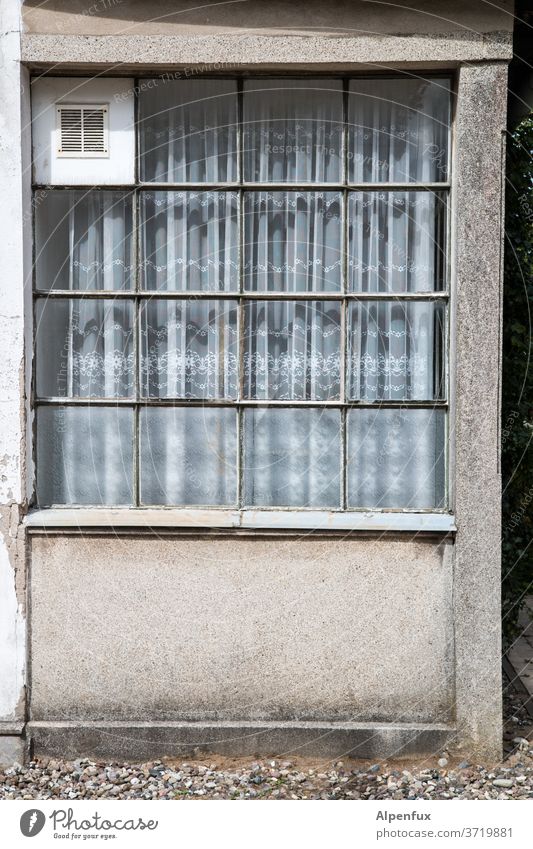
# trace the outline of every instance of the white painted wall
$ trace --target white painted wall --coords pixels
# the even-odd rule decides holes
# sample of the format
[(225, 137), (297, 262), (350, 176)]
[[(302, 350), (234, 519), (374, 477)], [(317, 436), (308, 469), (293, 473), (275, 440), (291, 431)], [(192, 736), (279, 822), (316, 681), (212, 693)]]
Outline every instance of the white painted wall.
[[(102, 185), (133, 184), (135, 177), (134, 159), (135, 153), (134, 130), (134, 79), (122, 78), (105, 79), (44, 77), (37, 79), (31, 84), (32, 95), (34, 178), (36, 183), (66, 185)], [(109, 158), (60, 158), (56, 153), (58, 146), (56, 108), (57, 103), (107, 105), (109, 112)]]
[(20, 701), (24, 686), (25, 624), (22, 608), (17, 599), (14, 580), (14, 571), (8, 554), (9, 548), (4, 535), (0, 533), (0, 721), (14, 721), (20, 718), (17, 714), (17, 710), (21, 708)]
[[(2, 530), (0, 534), (0, 734), (3, 723), (23, 719), (24, 670), (25, 664), (25, 628), (23, 614), (24, 559), (22, 546), (18, 538), (20, 529), (20, 505), (24, 504), (26, 489), (24, 386), (25, 282), (31, 287), (31, 275), (26, 281), (28, 252), (23, 236), (25, 227), (31, 228), (30, 176), (28, 170), (28, 126), (24, 127), (28, 92), (27, 72), (20, 66), (20, 0), (2, 0), (0, 8), (0, 148), (2, 159), (2, 198), (0, 209), (0, 348), (0, 519)], [(22, 570), (19, 574), (19, 593), (17, 598), (15, 578), (17, 569)]]

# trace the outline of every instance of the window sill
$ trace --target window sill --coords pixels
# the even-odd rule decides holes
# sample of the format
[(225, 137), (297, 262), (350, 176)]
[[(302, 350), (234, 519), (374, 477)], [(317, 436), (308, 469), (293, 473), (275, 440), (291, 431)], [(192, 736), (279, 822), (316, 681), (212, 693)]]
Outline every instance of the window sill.
[(134, 508), (69, 507), (33, 510), (25, 517), (25, 524), (29, 529), (112, 528), (150, 529), (155, 528), (208, 528), (254, 530), (336, 531), (452, 533), (456, 531), (455, 518), (452, 514), (440, 512), (419, 512), (399, 511), (395, 512), (363, 511), (340, 512), (309, 510), (236, 510), (217, 509)]

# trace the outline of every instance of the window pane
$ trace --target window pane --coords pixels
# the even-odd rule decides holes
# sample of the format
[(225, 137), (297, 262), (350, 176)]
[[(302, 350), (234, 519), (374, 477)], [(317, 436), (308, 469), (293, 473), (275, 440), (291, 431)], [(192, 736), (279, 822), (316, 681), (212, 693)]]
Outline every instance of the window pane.
[(418, 301), (353, 302), (348, 305), (348, 398), (369, 401), (392, 400), (436, 400), (444, 398), (444, 331), (445, 309), (442, 303)]
[(142, 251), (141, 278), (141, 287), (152, 290), (187, 291), (236, 291), (239, 285), (238, 216), (238, 194), (229, 192), (149, 192), (141, 195), (141, 247)]
[(243, 135), (244, 181), (255, 182), (340, 182), (342, 177), (343, 98), (341, 81), (322, 79), (294, 80), (274, 79), (244, 81), (244, 114)]
[(39, 506), (49, 506), (55, 504), (127, 505), (132, 504), (133, 431), (133, 411), (126, 408), (98, 408), (90, 407), (40, 407), (37, 412), (37, 498)]
[(259, 409), (245, 409), (244, 418), (244, 498), (246, 506), (269, 507), (297, 507), (338, 508), (340, 503), (340, 411), (324, 409)]
[(236, 398), (238, 389), (238, 331), (237, 306), (235, 301), (190, 300), (163, 300), (153, 299), (141, 306), (141, 393), (151, 397), (169, 397), (207, 399), (224, 398)]
[(424, 80), (419, 78), (373, 79), (359, 79), (350, 81), (348, 115), (348, 139), (349, 181), (353, 183), (368, 182), (434, 182), (448, 180), (448, 134), (450, 119), (450, 81), (445, 79)]
[(154, 80), (143, 80), (139, 97), (139, 116), (140, 172), (142, 182), (227, 182), (237, 180), (237, 81), (218, 80)]
[(215, 408), (146, 408), (141, 410), (140, 425), (141, 450), (140, 459), (141, 500), (143, 504), (169, 504), (183, 506), (235, 505), (237, 497), (237, 416), (235, 409)]
[(246, 398), (277, 400), (325, 400), (338, 398), (340, 393), (340, 304), (336, 302), (305, 301), (301, 302), (255, 301), (245, 305), (244, 393)]
[(38, 397), (68, 397), (107, 398), (132, 396), (134, 388), (133, 304), (130, 300), (94, 299), (55, 299), (39, 299), (36, 304), (36, 388)]
[(244, 287), (250, 291), (300, 292), (341, 291), (342, 245), (342, 195), (337, 192), (304, 193), (298, 192), (251, 192), (245, 194), (244, 203), (245, 225), (245, 265)]
[(132, 203), (132, 196), (119, 191), (54, 190), (40, 190), (34, 194), (36, 257), (36, 285), (38, 289), (103, 290), (120, 290), (133, 288)]
[(421, 292), (440, 291), (446, 288), (446, 204), (445, 195), (421, 192), (384, 192), (350, 193), (348, 204), (349, 228), (349, 247), (348, 290), (354, 292)]
[(420, 409), (354, 409), (348, 412), (347, 425), (348, 447), (347, 499), (349, 508), (440, 508), (444, 507), (445, 491), (445, 411)]

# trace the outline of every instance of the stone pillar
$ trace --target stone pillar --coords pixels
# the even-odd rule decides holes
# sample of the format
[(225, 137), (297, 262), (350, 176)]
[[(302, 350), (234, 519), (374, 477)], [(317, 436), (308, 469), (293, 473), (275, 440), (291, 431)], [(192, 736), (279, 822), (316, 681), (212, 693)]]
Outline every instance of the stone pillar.
[(507, 63), (462, 65), (459, 75), (456, 119), (452, 229), (456, 249), (454, 259), (454, 325), (450, 338), (456, 338), (454, 415), (452, 422), (452, 462), (457, 529), (454, 585), (457, 730), (459, 745), (471, 756), (486, 761), (501, 758), (502, 732), (500, 601), (501, 575), (501, 528), (500, 413), (502, 259), (503, 237), (504, 148), (507, 90)]

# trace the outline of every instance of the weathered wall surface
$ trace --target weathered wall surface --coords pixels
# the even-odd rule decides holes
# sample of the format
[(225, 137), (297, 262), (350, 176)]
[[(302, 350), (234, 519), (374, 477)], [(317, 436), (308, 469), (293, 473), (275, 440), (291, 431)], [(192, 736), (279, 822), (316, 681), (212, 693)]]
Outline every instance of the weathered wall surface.
[(382, 4), (365, 2), (361, 0), (338, 0), (333, 4), (325, 4), (320, 0), (300, 0), (296, 2), (253, 0), (220, 3), (215, 0), (200, 4), (194, 1), (146, 0), (49, 0), (27, 0), (24, 4), (24, 24), (27, 32), (36, 33), (146, 35), (209, 34), (224, 32), (228, 34), (255, 30), (263, 34), (293, 35), (308, 35), (326, 32), (330, 35), (361, 34), (375, 35), (382, 33), (405, 35), (419, 34), (433, 36), (437, 33), (478, 32), (512, 32), (513, 0), (494, 2), (453, 0), (444, 4), (439, 0), (401, 0), (384, 8)]
[(24, 236), (31, 218), (28, 163), (29, 145), (25, 132), (28, 125), (28, 85), (27, 72), (20, 64), (20, 4), (14, 0), (5, 0), (0, 8), (0, 149), (2, 156), (2, 201), (0, 205), (0, 265), (2, 272), (0, 283), (0, 443), (0, 763), (22, 758), (21, 738), (14, 736), (22, 727), (25, 716), (25, 577), (24, 532), (20, 525), (26, 496), (25, 477), (25, 313), (27, 298), (25, 283), (32, 242), (25, 243)]
[(501, 664), (500, 603), (501, 489), (500, 444), (501, 321), (503, 206), (507, 85), (507, 68), (503, 65), (462, 67), (459, 74), (456, 122), (456, 153), (454, 166), (453, 219), (455, 250), (455, 330), (456, 346), (454, 390), (456, 414), (451, 430), (455, 448), (454, 479), (454, 508), (457, 522), (456, 561), (454, 585), (456, 632), (457, 721), (460, 735), (474, 748), (481, 745), (496, 758), (501, 748)]
[(31, 620), (31, 711), (33, 720), (169, 719), (192, 720), (320, 720), (450, 722), (453, 700), (452, 547), (451, 543), (341, 539), (147, 539), (65, 536), (32, 537)]

